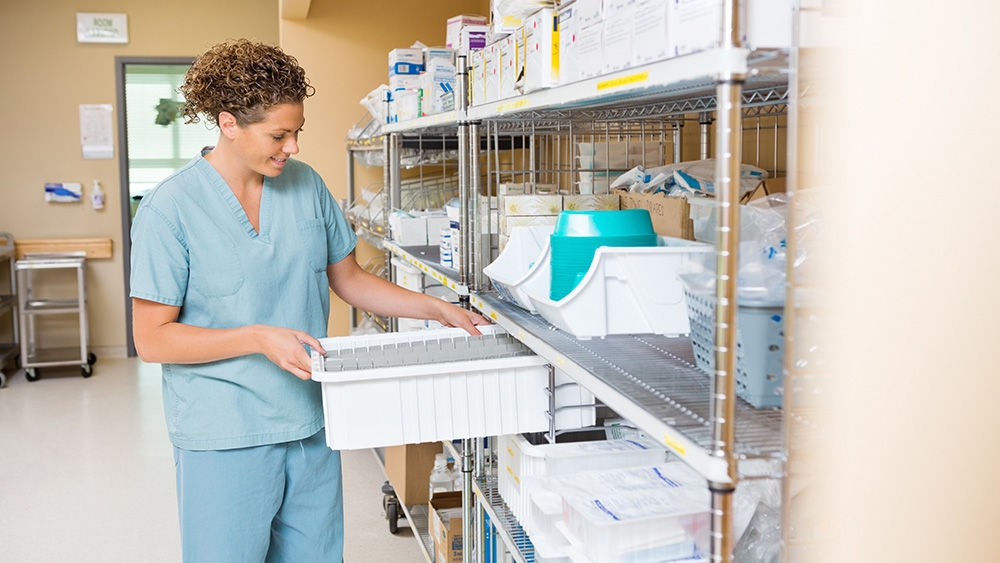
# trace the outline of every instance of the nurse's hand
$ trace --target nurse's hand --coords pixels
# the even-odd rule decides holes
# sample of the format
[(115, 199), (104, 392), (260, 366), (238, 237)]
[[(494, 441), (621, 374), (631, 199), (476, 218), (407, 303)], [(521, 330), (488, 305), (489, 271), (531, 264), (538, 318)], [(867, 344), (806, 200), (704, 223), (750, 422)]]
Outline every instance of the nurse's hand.
[(258, 348), (270, 361), (299, 378), (305, 380), (311, 379), (311, 359), (303, 344), (322, 354), (326, 353), (317, 339), (302, 331), (272, 326), (256, 325), (254, 333), (258, 344)]
[(482, 335), (476, 327), (478, 325), (487, 325), (491, 324), (489, 320), (474, 312), (454, 305), (442, 300), (436, 298), (432, 298), (442, 305), (437, 316), (436, 320), (444, 326), (462, 328), (472, 335)]

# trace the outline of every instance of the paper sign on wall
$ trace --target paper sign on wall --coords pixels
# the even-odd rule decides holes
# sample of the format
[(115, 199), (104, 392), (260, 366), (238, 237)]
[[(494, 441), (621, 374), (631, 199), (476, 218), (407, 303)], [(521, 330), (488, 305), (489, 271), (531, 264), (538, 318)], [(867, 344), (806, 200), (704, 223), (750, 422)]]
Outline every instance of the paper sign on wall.
[(77, 41), (83, 43), (128, 43), (127, 14), (119, 13), (77, 13)]
[(80, 104), (80, 132), (83, 157), (87, 159), (113, 159), (112, 104)]

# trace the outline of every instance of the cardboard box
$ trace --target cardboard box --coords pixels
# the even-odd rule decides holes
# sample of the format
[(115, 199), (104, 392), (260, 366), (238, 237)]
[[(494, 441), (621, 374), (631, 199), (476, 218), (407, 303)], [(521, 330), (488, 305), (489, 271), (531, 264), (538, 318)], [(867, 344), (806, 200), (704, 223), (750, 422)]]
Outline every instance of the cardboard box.
[(578, 13), (580, 20), (580, 26), (582, 27), (600, 23), (603, 17), (603, 0), (577, 0), (575, 3), (578, 9)]
[(635, 6), (633, 54), (633, 65), (638, 66), (668, 58), (673, 55), (669, 35), (668, 17), (670, 9), (668, 4), (659, 0), (639, 0)]
[(461, 563), (463, 558), (462, 493), (459, 490), (453, 492), (435, 493), (434, 497), (429, 501), (429, 525), (434, 544), (434, 557), (435, 563)]
[(388, 64), (389, 76), (398, 75), (418, 75), (423, 69), (423, 53), (422, 49), (414, 48), (398, 48), (390, 51), (388, 55)]
[(579, 56), (577, 41), (580, 29), (579, 9), (575, 2), (560, 8), (558, 16), (559, 42), (558, 62), (559, 68), (558, 78), (559, 84), (566, 84), (574, 82), (580, 79)]
[(605, 11), (603, 37), (604, 67), (603, 72), (609, 73), (626, 69), (631, 67), (633, 62), (633, 39), (635, 28), (635, 14), (634, 7), (630, 5), (621, 7), (611, 12)]
[(487, 52), (487, 48), (482, 50), (472, 51), (469, 56), (469, 65), (470, 71), (469, 86), (471, 93), (471, 105), (479, 105), (486, 102), (487, 72), (485, 57)]
[(446, 47), (454, 49), (458, 48), (462, 28), (468, 25), (486, 26), (489, 22), (487, 16), (462, 14), (448, 18), (446, 25)]
[(524, 27), (525, 39), (525, 76), (524, 89), (525, 93), (554, 86), (559, 82), (559, 38), (558, 21), (556, 13), (552, 8), (543, 8), (526, 19)]
[(498, 50), (498, 66), (499, 70), (498, 85), (497, 89), (498, 93), (497, 99), (503, 99), (515, 96), (518, 77), (518, 72), (520, 67), (517, 58), (517, 43), (514, 35), (509, 35), (495, 44)]
[(484, 60), (485, 70), (484, 75), (485, 79), (484, 98), (484, 102), (490, 102), (498, 100), (501, 96), (502, 48), (502, 39), (501, 42), (496, 42), (491, 44), (485, 49)]
[(621, 192), (621, 209), (640, 208), (647, 209), (650, 213), (654, 230), (660, 235), (690, 240), (694, 240), (694, 227), (690, 217), (690, 205), (687, 199), (682, 197), (672, 197), (659, 194), (653, 194)]
[(556, 215), (563, 210), (563, 195), (549, 195), (527, 194), (525, 195), (505, 195), (502, 202), (504, 215), (509, 216), (542, 215)]
[(741, 203), (747, 203), (777, 193), (786, 193), (786, 177), (769, 178), (760, 182), (755, 189), (748, 193), (741, 199)]
[(537, 215), (535, 216), (506, 216), (503, 221), (502, 225), (502, 235), (509, 235), (514, 227), (525, 226), (555, 226), (559, 215)]
[(581, 27), (577, 42), (577, 46), (579, 77), (583, 79), (601, 75), (604, 71), (604, 56), (603, 33), (604, 27), (602, 23), (598, 23), (585, 27)]
[(436, 453), (442, 453), (442, 446), (440, 442), (429, 442), (425, 443), (386, 447), (384, 451), (385, 455), (385, 473), (395, 492), (400, 501), (409, 506), (427, 503), (429, 499), (429, 478), (434, 462)]
[(620, 194), (616, 192), (608, 194), (592, 194), (570, 195), (563, 196), (563, 210), (616, 210), (620, 209)]
[(722, 9), (722, 0), (675, 0), (671, 5), (671, 11), (668, 16), (669, 31), (668, 36), (673, 45), (673, 55), (681, 55), (696, 52), (715, 47), (720, 39), (719, 23), (721, 19)]

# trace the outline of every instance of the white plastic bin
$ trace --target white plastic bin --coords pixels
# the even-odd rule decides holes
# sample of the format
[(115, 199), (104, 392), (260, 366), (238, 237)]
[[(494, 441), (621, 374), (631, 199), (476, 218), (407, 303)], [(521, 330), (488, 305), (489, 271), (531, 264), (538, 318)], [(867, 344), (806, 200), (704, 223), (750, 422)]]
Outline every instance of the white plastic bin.
[(613, 334), (629, 334), (652, 333), (664, 335), (687, 334), (690, 330), (684, 287), (680, 275), (688, 272), (691, 267), (689, 258), (714, 252), (715, 248), (702, 243), (667, 237), (660, 237), (660, 247), (598, 247), (590, 267), (583, 279), (569, 294), (556, 302), (548, 298), (551, 280), (546, 277), (545, 283), (526, 287), (530, 299), (538, 313), (555, 326), (580, 338), (602, 337)]
[(549, 251), (549, 237), (554, 229), (554, 225), (536, 225), (511, 228), (509, 241), (497, 258), (482, 270), (490, 278), (494, 286), (504, 299), (535, 314), (528, 292), (529, 288), (536, 288), (538, 292), (544, 286), (547, 293), (549, 282), (548, 255)]
[[(533, 354), (497, 326), (479, 327), (484, 337), (469, 336), (464, 330), (454, 328), (321, 339), (327, 355), (312, 354), (312, 379), (321, 382), (328, 444), (333, 449), (355, 449), (547, 430), (549, 426), (547, 389), (548, 373), (545, 360)], [(485, 358), (494, 349), (507, 347), (508, 357)]]
[(710, 494), (704, 482), (682, 463), (676, 462), (649, 467), (601, 472), (584, 472), (552, 480), (555, 490), (562, 494), (564, 520), (557, 525), (573, 546), (593, 561), (604, 563), (623, 563), (639, 561), (669, 561), (701, 556), (708, 553), (710, 524)]
[(605, 440), (534, 445), (521, 435), (500, 436), (498, 448), (498, 490), (512, 512), (529, 534), (545, 526), (535, 522), (531, 508), (532, 497), (537, 491), (549, 488), (545, 478), (563, 476), (579, 472), (659, 464), (666, 460), (666, 448), (649, 439)]

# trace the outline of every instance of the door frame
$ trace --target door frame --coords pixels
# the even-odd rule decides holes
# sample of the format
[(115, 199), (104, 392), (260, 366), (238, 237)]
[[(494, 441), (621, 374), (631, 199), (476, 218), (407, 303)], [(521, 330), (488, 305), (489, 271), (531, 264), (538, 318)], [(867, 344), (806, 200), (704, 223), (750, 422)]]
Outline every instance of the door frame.
[(115, 56), (116, 96), (118, 112), (119, 170), (122, 219), (122, 240), (124, 272), (124, 291), (126, 323), (126, 349), (128, 358), (137, 356), (132, 328), (132, 308), (130, 294), (131, 250), (131, 240), (130, 233), (132, 224), (129, 173), (129, 163), (127, 131), (127, 112), (125, 94), (125, 80), (126, 66), (132, 64), (190, 65), (195, 61), (195, 57), (157, 57)]

